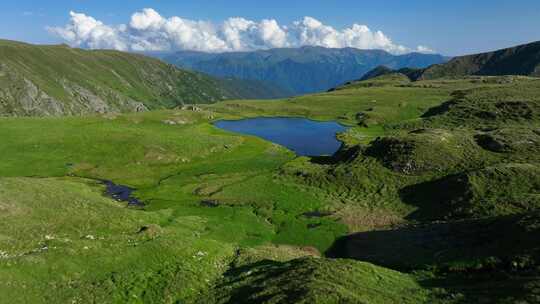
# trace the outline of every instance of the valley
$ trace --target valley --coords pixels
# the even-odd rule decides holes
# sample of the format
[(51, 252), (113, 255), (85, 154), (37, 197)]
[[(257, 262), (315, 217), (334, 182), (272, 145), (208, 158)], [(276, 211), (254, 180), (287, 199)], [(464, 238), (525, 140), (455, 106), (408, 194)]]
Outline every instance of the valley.
[(365, 1), (261, 0), (194, 1), (17, 0), (0, 2), (0, 304), (540, 304), (540, 40), (540, 1)]
[[(412, 81), (405, 75), (393, 73), (341, 86), (329, 92), (277, 100), (231, 100), (210, 104), (131, 113), (108, 113), (60, 117), (0, 117), (0, 278), (0, 302), (21, 303), (91, 303), (517, 303), (534, 303), (540, 296), (539, 172), (540, 124), (540, 79), (521, 76), (471, 76)], [(307, 157), (260, 138), (222, 130), (214, 126), (217, 121), (255, 118), (289, 117), (338, 122), (348, 128), (336, 135), (343, 144), (335, 155)], [(145, 206), (132, 206), (105, 196), (106, 188), (99, 180), (105, 180), (134, 189), (131, 194)]]

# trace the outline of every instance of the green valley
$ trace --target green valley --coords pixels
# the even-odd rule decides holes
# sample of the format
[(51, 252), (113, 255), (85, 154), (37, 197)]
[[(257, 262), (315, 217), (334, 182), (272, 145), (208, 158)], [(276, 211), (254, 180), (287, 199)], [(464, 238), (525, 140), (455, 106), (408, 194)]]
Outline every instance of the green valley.
[[(121, 114), (125, 109), (79, 117), (0, 117), (0, 302), (21, 303), (502, 303), (533, 303), (540, 298), (540, 215), (540, 169), (538, 153), (540, 146), (540, 79), (518, 76), (445, 78), (412, 82), (404, 75), (390, 74), (338, 87), (331, 92), (278, 100), (237, 100), (166, 110), (177, 95), (162, 99), (133, 85), (131, 93), (158, 102), (144, 105), (155, 111)], [(334, 156), (298, 157), (283, 147), (254, 137), (223, 131), (211, 125), (217, 120), (262, 117), (304, 117), (316, 120), (336, 120), (350, 127), (347, 132), (337, 135), (344, 145)], [(146, 205), (133, 208), (107, 197), (102, 179), (135, 188), (134, 195)], [(128, 70), (124, 76), (103, 81), (128, 81)], [(105, 53), (101, 56), (121, 56)]]
[(151, 1), (43, 1), (0, 1), (0, 304), (540, 304), (540, 17), (540, 1), (311, 1), (307, 0)]

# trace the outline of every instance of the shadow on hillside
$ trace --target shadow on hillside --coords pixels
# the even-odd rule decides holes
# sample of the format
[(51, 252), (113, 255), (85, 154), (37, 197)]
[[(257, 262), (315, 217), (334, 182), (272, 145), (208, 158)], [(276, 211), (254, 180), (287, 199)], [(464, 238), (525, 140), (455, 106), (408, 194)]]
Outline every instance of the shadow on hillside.
[(467, 179), (466, 175), (460, 174), (452, 175), (436, 180), (408, 186), (399, 191), (399, 195), (402, 201), (407, 204), (418, 207), (416, 211), (407, 216), (407, 220), (420, 221), (431, 221), (444, 219), (455, 214), (465, 204), (471, 199), (471, 193), (468, 187)]
[[(540, 299), (540, 282), (539, 251), (540, 237), (538, 225), (539, 214), (531, 216), (513, 216), (498, 218), (442, 223), (434, 223), (418, 227), (412, 227), (393, 230), (358, 233), (341, 238), (326, 253), (329, 258), (346, 258), (364, 261), (405, 272), (427, 268), (437, 272), (437, 276), (417, 280), (421, 286), (436, 291), (435, 297), (444, 300), (451, 300), (451, 303), (497, 303), (502, 298), (508, 299), (503, 303), (538, 303), (530, 299)], [(532, 217), (534, 224), (522, 226), (523, 221), (531, 221)]]
[(315, 164), (326, 165), (335, 165), (339, 163), (348, 162), (353, 160), (357, 158), (358, 154), (361, 153), (361, 146), (354, 146), (349, 148), (341, 147), (334, 155), (330, 156), (314, 156), (310, 158), (310, 162)]
[(443, 103), (437, 106), (430, 108), (422, 115), (420, 116), (423, 118), (427, 118), (444, 114), (444, 113), (448, 112), (451, 107), (452, 106), (456, 104), (456, 101), (452, 100)]
[[(539, 303), (540, 295), (540, 271), (532, 269), (517, 272), (501, 269), (450, 273), (446, 273), (435, 278), (423, 279), (417, 281), (422, 287), (439, 291), (436, 297), (442, 300), (447, 300), (451, 303), (461, 304), (470, 303)], [(442, 287), (445, 291), (440, 293)]]
[(451, 94), (453, 98), (440, 104), (440, 105), (429, 108), (423, 115), (420, 116), (423, 118), (427, 118), (435, 116), (442, 115), (448, 112), (452, 107), (460, 102), (466, 95), (467, 94), (463, 91), (457, 90), (459, 91), (455, 91)]
[[(280, 262), (268, 260), (263, 260), (254, 263), (238, 267), (234, 267), (225, 272), (223, 281), (214, 287), (219, 292), (225, 292), (228, 298), (227, 303), (262, 303), (267, 303), (278, 297), (283, 297), (284, 303), (294, 303), (298, 301), (301, 295), (301, 291), (288, 288), (290, 284), (289, 280), (280, 279), (291, 269), (284, 262)], [(260, 293), (268, 289), (273, 283), (278, 287), (272, 292)], [(286, 295), (282, 292), (287, 289)]]
[[(417, 268), (432, 265), (443, 266), (458, 262), (466, 264), (470, 263), (468, 267), (477, 267), (477, 262), (483, 268), (500, 264), (511, 265), (516, 257), (527, 255), (532, 258), (525, 263), (540, 261), (540, 212), (530, 214), (445, 222), (438, 222), (384, 231), (374, 231), (358, 233), (346, 236), (336, 241), (332, 247), (326, 252), (327, 256), (337, 258), (351, 258), (402, 270)], [(492, 259), (492, 262), (486, 264), (481, 261)]]
[(327, 252), (327, 256), (335, 258), (347, 258), (365, 261), (391, 268), (406, 270), (446, 261), (457, 252), (464, 250), (469, 250), (485, 244), (485, 240), (479, 239), (471, 229), (468, 235), (467, 230), (455, 228), (453, 223), (436, 223), (417, 227), (408, 227), (391, 230), (370, 231), (349, 235), (337, 240)]
[(333, 165), (337, 163), (338, 161), (332, 156), (313, 156), (311, 157), (310, 158), (310, 162), (314, 164), (323, 165)]

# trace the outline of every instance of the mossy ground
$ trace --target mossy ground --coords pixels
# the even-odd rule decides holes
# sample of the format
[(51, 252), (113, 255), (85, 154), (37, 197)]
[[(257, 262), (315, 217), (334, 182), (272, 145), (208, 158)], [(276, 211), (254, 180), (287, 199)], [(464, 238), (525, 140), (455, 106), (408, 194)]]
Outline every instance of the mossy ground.
[[(492, 77), (398, 83), (386, 80), (376, 86), (355, 84), (333, 92), (278, 101), (229, 101), (206, 107), (200, 112), (181, 110), (74, 118), (0, 118), (0, 273), (0, 301), (27, 302), (206, 303), (237, 303), (250, 300), (256, 303), (394, 303), (506, 301), (521, 291), (534, 298), (538, 249), (533, 243), (538, 203), (538, 117), (537, 80), (527, 78), (501, 82)], [(346, 145), (333, 157), (297, 157), (288, 150), (262, 140), (218, 130), (211, 125), (212, 120), (257, 116), (303, 116), (315, 119), (335, 119), (352, 126), (345, 134), (338, 135)], [(363, 245), (376, 257), (400, 250), (398, 234), (421, 238), (418, 246), (405, 247), (407, 254), (417, 260), (399, 259), (395, 262), (351, 256), (396, 269), (400, 272), (352, 260), (335, 260), (302, 256), (344, 255), (339, 246), (354, 247), (344, 236), (358, 232)], [(135, 195), (147, 205), (141, 210), (104, 197), (100, 178), (137, 189)], [(502, 227), (515, 231), (487, 253), (467, 254), (485, 234), (491, 235)], [(431, 228), (443, 246), (447, 237), (461, 246), (444, 256), (422, 247)], [(466, 289), (466, 282), (491, 271), (507, 278), (498, 282), (500, 294), (489, 296), (489, 279)], [(471, 272), (477, 260), (520, 262), (526, 257), (523, 267), (505, 268), (502, 262)], [(444, 228), (465, 219), (449, 237)], [(515, 140), (514, 133), (526, 136), (524, 141)], [(522, 225), (529, 213), (533, 224)], [(514, 240), (525, 244), (508, 249)], [(519, 101), (519, 112), (512, 108)]]

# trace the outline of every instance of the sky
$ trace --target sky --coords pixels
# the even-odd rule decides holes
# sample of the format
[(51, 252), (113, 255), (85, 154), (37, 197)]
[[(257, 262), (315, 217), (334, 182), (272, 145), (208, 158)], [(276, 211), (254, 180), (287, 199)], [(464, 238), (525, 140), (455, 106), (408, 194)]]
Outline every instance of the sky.
[(118, 1), (110, 0), (58, 0), (52, 1), (0, 0), (0, 38), (36, 43), (67, 43), (73, 46), (88, 48), (111, 48), (129, 51), (166, 51), (186, 49), (215, 52), (228, 51), (244, 51), (277, 47), (297, 47), (303, 45), (319, 45), (329, 47), (380, 48), (396, 54), (414, 51), (442, 53), (451, 56), (482, 52), (540, 40), (540, 0), (474, 0), (408, 0), (364, 1), (360, 0), (176, 0), (145, 1), (141, 0)]

